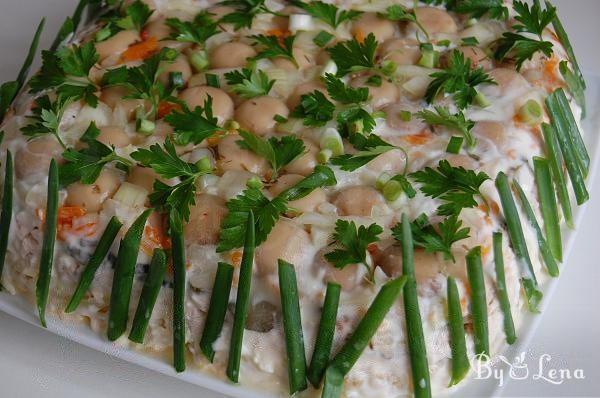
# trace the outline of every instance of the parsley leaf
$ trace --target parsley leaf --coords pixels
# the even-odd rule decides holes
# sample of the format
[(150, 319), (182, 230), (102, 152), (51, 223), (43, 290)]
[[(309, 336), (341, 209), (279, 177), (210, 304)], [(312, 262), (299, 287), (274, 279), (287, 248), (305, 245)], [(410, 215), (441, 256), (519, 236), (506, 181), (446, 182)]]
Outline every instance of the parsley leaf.
[(324, 166), (317, 166), (311, 175), (307, 176), (297, 184), (270, 200), (257, 188), (248, 188), (241, 194), (227, 202), (228, 213), (222, 223), (219, 243), (217, 247), (217, 252), (223, 252), (243, 246), (244, 241), (246, 220), (251, 209), (255, 216), (256, 241), (257, 245), (266, 240), (273, 227), (282, 214), (288, 211), (287, 204), (288, 202), (300, 199), (311, 193), (316, 188), (335, 185), (337, 182), (331, 169)]
[(248, 69), (244, 68), (240, 70), (235, 70), (225, 73), (224, 77), (229, 85), (231, 86), (231, 90), (242, 98), (246, 99), (268, 95), (275, 82), (274, 80), (270, 80), (267, 74), (263, 70), (258, 70), (255, 68)]
[[(542, 37), (544, 29), (556, 18), (556, 8), (548, 4), (546, 9), (542, 10), (539, 0), (534, 0), (531, 9), (527, 3), (515, 0), (513, 6), (518, 15), (515, 18), (519, 23), (513, 26), (514, 30), (520, 33), (505, 32), (499, 41), (495, 54), (495, 58), (502, 61), (506, 58), (514, 58), (516, 62), (517, 70), (520, 70), (524, 62), (531, 59), (539, 50), (548, 56), (552, 56), (553, 46), (552, 42), (546, 41)], [(522, 35), (523, 32), (535, 35), (539, 38), (537, 39)]]
[(193, 21), (183, 21), (177, 18), (170, 18), (166, 19), (165, 24), (171, 28), (172, 32), (170, 36), (171, 39), (182, 42), (194, 43), (204, 47), (206, 40), (213, 36), (219, 32), (218, 24), (210, 18), (209, 14), (205, 12), (201, 12), (195, 17)]
[(415, 115), (429, 125), (434, 125), (443, 126), (461, 133), (464, 137), (469, 148), (473, 148), (476, 144), (476, 141), (470, 130), (476, 125), (473, 121), (466, 119), (462, 111), (459, 111), (455, 114), (450, 114), (448, 108), (436, 106), (434, 107), (435, 111), (429, 110), (422, 110)]
[(181, 112), (174, 110), (163, 119), (174, 128), (174, 140), (175, 144), (182, 146), (192, 143), (196, 145), (218, 132), (226, 131), (218, 125), (217, 118), (213, 116), (212, 109), (212, 97), (208, 96), (204, 103), (203, 107), (196, 107), (195, 110), (190, 110), (186, 105)]
[(339, 8), (333, 4), (325, 3), (321, 1), (313, 1), (306, 3), (302, 1), (293, 1), (292, 3), (296, 6), (301, 8), (314, 17), (326, 23), (335, 29), (344, 22), (355, 19), (363, 13), (362, 11), (354, 10), (339, 10)]
[(281, 137), (280, 139), (273, 137), (266, 140), (241, 129), (239, 133), (243, 140), (237, 141), (239, 147), (253, 152), (266, 159), (270, 164), (273, 170), (271, 180), (276, 179), (279, 172), (282, 168), (303, 154), (305, 150), (303, 141), (291, 135)]
[(375, 54), (378, 44), (373, 34), (369, 33), (365, 40), (361, 43), (354, 39), (337, 43), (336, 45), (327, 49), (332, 59), (338, 67), (337, 76), (343, 76), (351, 72), (357, 72), (375, 67)]
[(234, 25), (234, 29), (238, 30), (245, 27), (247, 28), (251, 28), (254, 17), (259, 14), (266, 13), (277, 15), (277, 14), (270, 10), (265, 4), (265, 0), (226, 0), (219, 3), (221, 5), (234, 7), (235, 11), (222, 17), (219, 22), (226, 23), (230, 23)]
[(350, 143), (359, 151), (353, 154), (346, 154), (335, 157), (331, 159), (331, 164), (338, 166), (345, 171), (353, 171), (367, 164), (382, 154), (394, 149), (402, 149), (394, 146), (386, 142), (379, 137), (373, 134), (365, 136), (355, 133), (347, 137), (349, 138)]
[(293, 55), (293, 44), (295, 39), (295, 35), (288, 36), (282, 39), (273, 35), (266, 36), (261, 34), (259, 35), (254, 35), (250, 36), (250, 39), (254, 40), (254, 45), (257, 45), (262, 48), (253, 59), (258, 60), (256, 59), (284, 58), (289, 60), (297, 66), (297, 63)]
[[(415, 246), (423, 248), (426, 252), (431, 253), (439, 252), (444, 254), (444, 260), (456, 262), (455, 258), (452, 252), (452, 245), (456, 242), (469, 238), (470, 228), (462, 228), (462, 221), (459, 220), (457, 215), (452, 215), (437, 225), (437, 229), (430, 224), (426, 215), (422, 214), (411, 223), (411, 229)], [(400, 223), (391, 229), (394, 237), (398, 242), (402, 242), (402, 227)]]
[(478, 93), (475, 87), (481, 84), (496, 84), (492, 78), (484, 72), (482, 67), (471, 69), (471, 59), (465, 59), (464, 54), (458, 50), (454, 50), (451, 55), (448, 69), (430, 74), (434, 79), (428, 86), (425, 97), (428, 103), (432, 103), (438, 95), (443, 93), (448, 94), (454, 94), (454, 99), (457, 105), (460, 109), (464, 109), (474, 101)]
[(438, 165), (437, 169), (427, 167), (410, 175), (415, 181), (421, 184), (420, 190), (427, 196), (434, 198), (438, 198), (446, 203), (443, 204), (438, 208), (437, 213), (444, 216), (458, 214), (464, 208), (472, 208), (478, 205), (475, 196), (479, 196), (485, 203), (486, 201), (480, 191), (480, 187), (485, 181), (491, 178), (483, 172), (476, 173), (475, 171), (466, 169), (462, 167), (454, 167), (446, 160), (441, 160)]
[(33, 122), (20, 129), (24, 135), (31, 139), (50, 134), (54, 135), (63, 148), (67, 149), (59, 134), (59, 128), (65, 109), (73, 101), (69, 98), (65, 98), (59, 95), (57, 99), (53, 101), (50, 100), (49, 96), (45, 95), (35, 100), (35, 105), (32, 109), (32, 115), (26, 117)]
[(507, 20), (509, 13), (508, 9), (504, 4), (503, 0), (457, 0), (455, 5), (451, 9), (452, 11), (463, 14), (468, 14), (470, 18), (480, 18), (487, 14), (491, 18), (501, 20)]
[(367, 101), (369, 96), (369, 89), (366, 87), (353, 88), (345, 84), (340, 78), (328, 73), (324, 78), (328, 93), (332, 99), (343, 104), (356, 104)]
[(334, 234), (333, 235), (333, 244), (341, 247), (325, 254), (326, 260), (333, 264), (335, 268), (342, 269), (348, 265), (353, 264), (360, 264), (366, 267), (372, 279), (372, 270), (367, 261), (367, 250), (369, 245), (379, 241), (379, 235), (383, 232), (383, 228), (375, 223), (366, 227), (361, 225), (358, 230), (354, 221), (337, 220)]
[(148, 20), (153, 13), (153, 9), (152, 11), (147, 4), (140, 0), (136, 0), (125, 8), (125, 15), (123, 18), (116, 22), (116, 25), (121, 28), (126, 30), (131, 29), (137, 30), (138, 32), (142, 30)]
[(68, 162), (60, 166), (59, 171), (60, 182), (64, 186), (68, 185), (74, 182), (79, 181), (84, 184), (93, 184), (97, 179), (106, 164), (113, 162), (117, 162), (117, 167), (126, 169), (132, 165), (130, 161), (116, 154), (114, 149), (96, 140), (88, 137), (99, 135), (99, 131), (93, 121), (84, 134), (87, 147), (77, 151), (71, 148), (67, 149), (61, 156)]
[(320, 90), (316, 90), (310, 93), (302, 95), (300, 102), (290, 114), (291, 117), (300, 118), (304, 119), (303, 124), (306, 126), (318, 127), (323, 126), (328, 122), (334, 118), (335, 106)]

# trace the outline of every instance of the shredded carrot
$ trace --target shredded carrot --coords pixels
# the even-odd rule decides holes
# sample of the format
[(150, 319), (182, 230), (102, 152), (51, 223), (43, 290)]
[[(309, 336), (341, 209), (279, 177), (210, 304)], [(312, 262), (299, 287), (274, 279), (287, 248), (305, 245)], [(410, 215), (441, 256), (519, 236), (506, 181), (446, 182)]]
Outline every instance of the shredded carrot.
[(285, 38), (289, 37), (291, 33), (289, 30), (285, 29), (281, 29), (275, 28), (277, 29), (272, 29), (267, 31), (267, 36), (273, 36), (277, 37), (279, 43), (282, 45), (284, 44), (283, 42)]
[(356, 41), (360, 43), (363, 43), (365, 39), (365, 35), (363, 31), (361, 29), (357, 29), (354, 35)]
[(233, 266), (239, 267), (241, 264), (242, 257), (243, 255), (241, 251), (237, 250), (233, 252), (232, 252), (230, 257), (232, 258), (230, 260)]
[(122, 62), (129, 62), (133, 61), (144, 60), (148, 58), (155, 53), (158, 49), (158, 41), (155, 37), (151, 37), (146, 40), (132, 45), (122, 54), (121, 58)]
[(403, 137), (406, 142), (413, 145), (423, 145), (430, 141), (431, 137), (431, 136), (428, 132), (424, 131), (421, 132), (417, 134), (410, 135)]
[(145, 227), (144, 234), (141, 246), (144, 251), (149, 255), (152, 253), (155, 248), (167, 249), (171, 247), (171, 243), (170, 240), (166, 234), (162, 229), (149, 225)]
[(58, 209), (58, 224), (72, 224), (73, 219), (82, 216), (86, 214), (85, 208), (78, 206), (63, 206)]
[(97, 224), (96, 222), (89, 222), (77, 227), (73, 227), (73, 221), (77, 218), (84, 216), (87, 212), (85, 208), (78, 206), (63, 206), (58, 209), (58, 216), (57, 237), (61, 240), (65, 240), (67, 235), (72, 234), (82, 235), (88, 237), (95, 235)]
[(180, 109), (180, 106), (176, 104), (169, 102), (164, 101), (159, 104), (159, 105), (157, 113), (157, 116), (160, 120), (169, 114), (174, 110), (176, 110)]

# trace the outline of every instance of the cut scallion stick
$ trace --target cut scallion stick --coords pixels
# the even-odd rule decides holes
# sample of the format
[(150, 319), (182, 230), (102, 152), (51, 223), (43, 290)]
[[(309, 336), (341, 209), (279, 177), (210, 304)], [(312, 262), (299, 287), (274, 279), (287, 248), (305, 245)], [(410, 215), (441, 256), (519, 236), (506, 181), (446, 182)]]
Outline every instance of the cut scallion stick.
[(537, 281), (526, 243), (519, 215), (510, 187), (507, 176), (501, 171), (497, 177), (495, 182), (497, 190), (499, 194), (504, 215), (508, 227), (509, 237), (515, 254), (521, 268), (521, 280), (527, 299), (529, 311), (536, 313), (539, 312), (538, 307), (543, 295), (537, 288)]
[(487, 305), (486, 293), (483, 272), (483, 268), (481, 258), (481, 247), (475, 247), (466, 256), (468, 280), (469, 280), (471, 295), (471, 310), (473, 322), (475, 353), (483, 360), (487, 360), (490, 356)]
[(220, 88), (220, 83), (219, 78), (217, 75), (209, 73), (206, 73), (205, 76), (206, 84), (211, 87)]
[(546, 146), (546, 150), (551, 171), (552, 176), (558, 195), (562, 210), (563, 216), (568, 227), (573, 229), (574, 227), (572, 211), (569, 193), (563, 169), (563, 159), (555, 129), (553, 126), (544, 123), (542, 126), (542, 130)]
[(465, 335), (464, 322), (457, 285), (455, 279), (449, 276), (447, 280), (447, 292), (448, 314), (450, 337), (450, 341), (452, 356), (452, 374), (449, 386), (455, 385), (462, 381), (469, 371), (470, 367), (467, 351)]
[(213, 286), (209, 308), (206, 319), (201, 339), (199, 345), (201, 350), (208, 360), (212, 363), (214, 358), (215, 353), (213, 347), (214, 342), (218, 339), (221, 334), (228, 306), (234, 271), (234, 267), (228, 263), (219, 262)]
[(239, 374), (241, 353), (245, 323), (247, 317), (250, 298), (251, 282), (255, 248), (255, 229), (254, 214), (250, 210), (247, 221), (243, 255), (241, 263), (233, 325), (232, 330), (228, 363), (226, 374), (230, 380), (237, 383), (239, 380)]
[(64, 43), (67, 38), (73, 33), (75, 33), (80, 23), (82, 14), (89, 1), (90, 0), (80, 0), (72, 16), (67, 17), (61, 26), (50, 48), (52, 52), (56, 51), (60, 45)]
[(514, 181), (514, 186), (523, 209), (523, 211), (530, 224), (535, 230), (539, 248), (541, 254), (550, 276), (557, 277), (559, 273), (558, 267), (556, 261), (546, 240), (529, 201), (524, 191), (517, 181)]
[(141, 344), (143, 343), (146, 332), (152, 313), (163, 283), (167, 265), (167, 256), (164, 250), (158, 248), (154, 250), (148, 273), (145, 279), (129, 336), (129, 340)]
[(431, 397), (431, 384), (421, 317), (418, 302), (417, 287), (414, 266), (414, 246), (410, 222), (407, 215), (403, 214), (401, 219), (402, 233), (402, 255), (403, 275), (407, 278), (403, 293), (409, 351), (411, 362), (413, 384), (414, 394), (416, 398), (427, 397)]
[(323, 388), (322, 398), (329, 398), (338, 397), (341, 392), (344, 377), (352, 368), (378, 329), (387, 314), (398, 298), (407, 280), (407, 276), (403, 276), (390, 281), (383, 285), (364, 316), (352, 334), (346, 341), (344, 345), (330, 363), (326, 372), (324, 390)]
[(152, 210), (148, 209), (141, 214), (133, 223), (121, 241), (118, 252), (114, 273), (110, 300), (107, 336), (110, 341), (114, 341), (120, 337), (125, 331), (127, 327), (128, 316), (130, 299), (140, 243), (146, 222)]
[(13, 164), (11, 152), (7, 150), (5, 164), (5, 172), (2, 201), (2, 208), (0, 216), (0, 290), (2, 290), (2, 286), (1, 282), (2, 278), (2, 274), (4, 266), (12, 218), (13, 188), (14, 173), (13, 168)]
[(47, 194), (47, 201), (45, 217), (44, 234), (38, 277), (36, 285), (36, 300), (40, 321), (43, 327), (46, 327), (45, 312), (48, 298), (54, 255), (58, 215), (58, 206), (59, 180), (57, 162), (53, 158), (50, 164), (48, 177)]
[(99, 241), (84, 270), (81, 275), (78, 285), (70, 301), (65, 310), (65, 312), (70, 313), (76, 310), (89, 288), (97, 271), (110, 249), (118, 233), (122, 226), (122, 223), (114, 215), (107, 225)]
[(458, 154), (460, 151), (462, 147), (465, 138), (457, 136), (452, 136), (447, 146), (446, 151), (447, 152), (453, 154)]
[(307, 378), (315, 388), (319, 387), (329, 361), (334, 336), (341, 289), (340, 285), (336, 283), (328, 283), (317, 335), (310, 365), (307, 374)]
[(306, 375), (306, 362), (299, 301), (299, 297), (295, 270), (293, 265), (280, 259), (278, 262), (278, 271), (281, 303), (282, 307), (283, 323), (288, 361), (288, 373), (290, 396), (307, 388)]
[(546, 159), (539, 157), (534, 157), (534, 163), (535, 179), (538, 191), (540, 201), (540, 205), (547, 241), (553, 255), (558, 261), (562, 261), (562, 239), (555, 193), (552, 181), (549, 163)]
[(181, 217), (176, 209), (172, 209), (169, 216), (172, 247), (173, 279), (173, 361), (176, 372), (182, 372), (186, 369), (185, 358), (185, 296), (186, 274), (185, 245), (183, 233), (183, 229)]
[(516, 340), (515, 328), (512, 315), (511, 308), (506, 285), (503, 252), (503, 238), (502, 233), (496, 231), (493, 235), (493, 246), (496, 280), (496, 289), (501, 309), (503, 313), (503, 321), (506, 338), (507, 343), (512, 345)]

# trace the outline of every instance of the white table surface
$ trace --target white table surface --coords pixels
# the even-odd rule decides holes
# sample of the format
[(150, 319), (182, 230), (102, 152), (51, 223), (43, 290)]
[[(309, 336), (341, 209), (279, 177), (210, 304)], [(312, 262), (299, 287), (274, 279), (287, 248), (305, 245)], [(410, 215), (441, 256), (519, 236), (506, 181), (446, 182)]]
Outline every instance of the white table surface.
[[(223, 398), (223, 396), (119, 360), (80, 345), (0, 313), (0, 396), (8, 398), (45, 396), (67, 398), (146, 397), (166, 397)], [(584, 223), (578, 226), (578, 239), (567, 267), (563, 268), (559, 286), (552, 300), (551, 310), (544, 317), (527, 357), (530, 372), (537, 373), (539, 356), (547, 353), (553, 358), (545, 368), (583, 369), (585, 380), (567, 380), (559, 386), (531, 377), (523, 381), (509, 381), (502, 396), (540, 397), (561, 396), (600, 396), (600, 269), (599, 254), (595, 252), (600, 241), (600, 181), (596, 181)], [(72, 12), (76, 0), (0, 0), (0, 81), (13, 79), (25, 55), (26, 49), (37, 23), (42, 16), (47, 16), (46, 32), (41, 47), (45, 49), (66, 14)], [(555, 0), (585, 71), (600, 75), (600, 0)]]

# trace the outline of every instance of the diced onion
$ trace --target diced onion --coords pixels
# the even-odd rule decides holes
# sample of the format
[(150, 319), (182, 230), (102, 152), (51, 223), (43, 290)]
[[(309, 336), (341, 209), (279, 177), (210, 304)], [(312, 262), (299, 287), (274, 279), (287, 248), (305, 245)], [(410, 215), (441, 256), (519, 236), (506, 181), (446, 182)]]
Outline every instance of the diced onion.
[(288, 30), (295, 34), (297, 31), (307, 31), (313, 29), (313, 21), (311, 16), (307, 14), (291, 14), (289, 17), (289, 25)]
[(128, 182), (123, 182), (122, 184), (115, 194), (113, 199), (127, 205), (131, 207), (140, 207), (144, 205), (148, 196), (148, 191), (140, 186), (132, 184)]
[(338, 69), (336, 64), (333, 60), (329, 60), (323, 68), (321, 72), (321, 76), (325, 76), (327, 74), (336, 74)]

